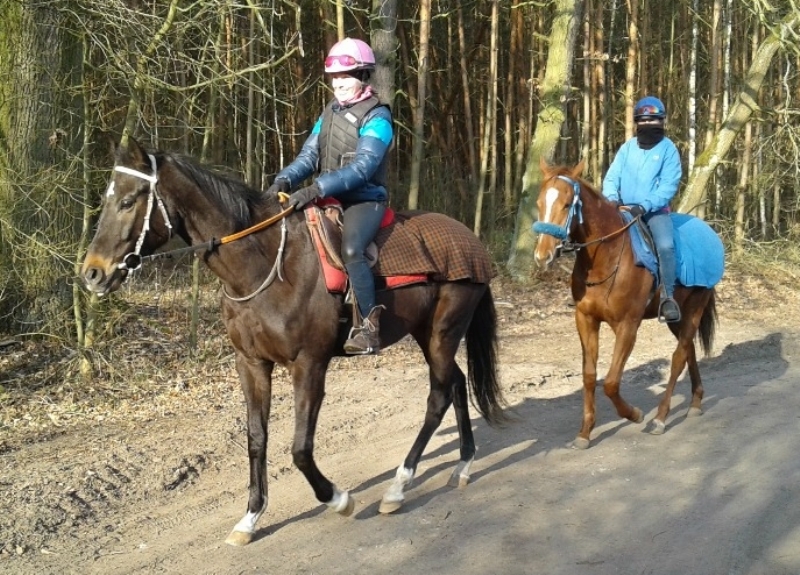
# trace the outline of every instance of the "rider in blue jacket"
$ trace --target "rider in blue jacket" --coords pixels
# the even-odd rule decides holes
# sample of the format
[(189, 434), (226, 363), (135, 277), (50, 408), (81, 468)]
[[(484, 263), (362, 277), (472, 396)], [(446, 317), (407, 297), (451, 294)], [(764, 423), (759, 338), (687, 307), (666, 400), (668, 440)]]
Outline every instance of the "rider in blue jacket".
[(634, 107), (634, 119), (636, 126), (636, 136), (624, 143), (615, 156), (603, 181), (602, 192), (606, 198), (624, 206), (635, 216), (640, 216), (647, 224), (652, 234), (658, 256), (662, 287), (659, 317), (668, 322), (680, 321), (681, 316), (679, 307), (673, 298), (676, 276), (676, 268), (672, 222), (669, 213), (669, 204), (677, 192), (682, 173), (682, 168), (679, 153), (674, 143), (666, 137), (664, 127), (666, 116), (664, 104), (657, 97), (645, 96)]
[(315, 176), (311, 185), (299, 189), (290, 195), (288, 203), (298, 209), (318, 198), (335, 197), (344, 207), (343, 223), (342, 254), (361, 319), (353, 329), (344, 345), (345, 352), (352, 354), (376, 353), (380, 348), (379, 323), (382, 306), (376, 305), (374, 278), (364, 253), (378, 232), (387, 204), (386, 176), (388, 153), (393, 137), (392, 117), (389, 107), (381, 102), (368, 83), (371, 73), (375, 67), (375, 57), (371, 48), (361, 40), (346, 38), (333, 46), (325, 60), (325, 71), (330, 78), (334, 99), (325, 107), (295, 160), (278, 173), (267, 193), (288, 192), (310, 177)]

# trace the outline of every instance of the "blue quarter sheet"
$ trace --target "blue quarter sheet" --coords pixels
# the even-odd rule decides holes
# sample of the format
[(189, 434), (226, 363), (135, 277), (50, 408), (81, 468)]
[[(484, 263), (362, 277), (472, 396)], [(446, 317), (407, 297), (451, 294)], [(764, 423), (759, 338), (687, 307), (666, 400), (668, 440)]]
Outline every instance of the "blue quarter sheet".
[[(689, 287), (696, 286), (710, 288), (715, 286), (722, 278), (724, 271), (724, 247), (721, 240), (714, 230), (703, 220), (688, 214), (670, 213), (675, 231), (674, 236), (677, 278), (680, 284)], [(630, 230), (634, 254), (637, 264), (646, 268), (658, 279), (658, 272), (656, 256), (642, 237), (642, 233), (638, 226), (632, 226)], [(623, 213), (629, 222), (630, 217), (629, 213)]]

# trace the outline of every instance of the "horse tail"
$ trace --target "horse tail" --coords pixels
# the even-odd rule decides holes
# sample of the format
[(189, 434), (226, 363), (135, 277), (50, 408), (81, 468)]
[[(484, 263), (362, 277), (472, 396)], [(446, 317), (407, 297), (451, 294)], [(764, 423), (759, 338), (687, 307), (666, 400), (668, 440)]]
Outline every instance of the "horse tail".
[(466, 333), (466, 344), (468, 368), (468, 379), (471, 390), (472, 403), (490, 426), (497, 427), (509, 419), (503, 410), (506, 404), (500, 388), (497, 370), (497, 355), (498, 351), (497, 334), (497, 319), (491, 288), (488, 285), (474, 312)]
[(703, 351), (707, 357), (710, 353), (712, 348), (717, 322), (717, 313), (716, 306), (715, 289), (712, 287), (710, 298), (705, 308), (699, 324), (698, 335)]

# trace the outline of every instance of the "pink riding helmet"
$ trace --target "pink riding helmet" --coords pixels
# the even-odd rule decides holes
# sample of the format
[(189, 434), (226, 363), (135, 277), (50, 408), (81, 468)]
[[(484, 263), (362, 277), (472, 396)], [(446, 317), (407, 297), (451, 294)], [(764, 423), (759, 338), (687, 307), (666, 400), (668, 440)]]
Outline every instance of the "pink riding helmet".
[(375, 59), (374, 52), (367, 43), (357, 39), (346, 38), (334, 44), (325, 60), (325, 73), (335, 73), (348, 72), (358, 70), (373, 70), (375, 66)]

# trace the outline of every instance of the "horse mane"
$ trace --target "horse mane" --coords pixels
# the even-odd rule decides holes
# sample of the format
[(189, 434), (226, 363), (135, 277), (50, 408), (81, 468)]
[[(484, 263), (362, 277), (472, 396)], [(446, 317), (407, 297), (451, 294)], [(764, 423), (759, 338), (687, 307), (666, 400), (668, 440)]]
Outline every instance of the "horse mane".
[(264, 209), (270, 206), (279, 207), (277, 196), (268, 196), (262, 191), (254, 189), (236, 177), (206, 166), (187, 156), (162, 152), (163, 157), (168, 158), (175, 167), (185, 176), (194, 182), (200, 191), (223, 212), (231, 216), (237, 227), (246, 228), (262, 217), (258, 214), (263, 214)]

